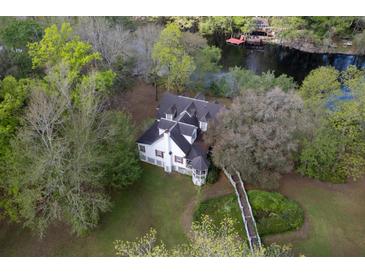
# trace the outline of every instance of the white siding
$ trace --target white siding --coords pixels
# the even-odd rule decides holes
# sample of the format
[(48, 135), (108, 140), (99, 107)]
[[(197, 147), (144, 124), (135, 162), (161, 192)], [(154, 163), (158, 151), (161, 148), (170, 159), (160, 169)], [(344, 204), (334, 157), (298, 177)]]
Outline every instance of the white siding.
[[(150, 163), (153, 163), (157, 165), (162, 166), (169, 165), (168, 160), (169, 162), (169, 158), (172, 159), (172, 166), (180, 167), (181, 168), (185, 168), (186, 166), (186, 160), (184, 157), (186, 156), (182, 150), (178, 147), (174, 141), (170, 138), (170, 149), (173, 155), (169, 155), (169, 151), (166, 151), (166, 136), (164, 136), (151, 145), (147, 145), (143, 144), (145, 147), (145, 153), (140, 152), (140, 159), (146, 161)], [(164, 158), (158, 157), (155, 154), (155, 150), (159, 150), (164, 152)], [(184, 158), (182, 163), (175, 162), (175, 155)], [(161, 165), (160, 161), (164, 163)]]

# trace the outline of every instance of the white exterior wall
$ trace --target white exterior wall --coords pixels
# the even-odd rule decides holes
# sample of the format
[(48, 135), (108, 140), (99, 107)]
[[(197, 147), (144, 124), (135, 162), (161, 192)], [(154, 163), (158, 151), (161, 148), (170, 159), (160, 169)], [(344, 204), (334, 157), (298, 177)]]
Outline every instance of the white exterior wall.
[[(171, 166), (171, 169), (174, 170), (173, 166), (179, 167), (182, 168), (186, 168), (186, 160), (184, 157), (186, 156), (182, 150), (178, 147), (174, 141), (170, 138), (170, 142), (169, 146), (170, 150), (166, 150), (168, 149), (167, 138), (167, 136), (164, 136), (151, 145), (143, 144), (137, 144), (139, 145), (143, 145), (145, 148), (145, 153), (140, 152), (139, 150), (140, 155), (145, 155), (146, 159), (143, 161), (147, 161), (147, 158), (151, 158), (155, 160), (154, 161), (158, 160), (163, 162), (163, 166)], [(157, 157), (155, 153), (155, 150), (159, 150), (164, 152), (164, 158)], [(175, 162), (175, 155), (183, 158), (183, 163), (179, 163)], [(169, 151), (173, 152), (171, 153), (173, 154), (169, 155)]]

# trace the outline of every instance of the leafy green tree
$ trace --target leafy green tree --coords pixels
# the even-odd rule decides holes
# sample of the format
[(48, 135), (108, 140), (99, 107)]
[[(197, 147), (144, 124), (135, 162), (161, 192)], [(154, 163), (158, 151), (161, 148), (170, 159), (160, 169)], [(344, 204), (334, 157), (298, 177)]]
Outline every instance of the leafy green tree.
[(188, 30), (192, 31), (196, 31), (198, 29), (198, 25), (200, 20), (200, 17), (196, 16), (173, 16), (170, 18), (171, 22), (172, 22), (179, 26), (180, 29), (184, 31)]
[(308, 140), (305, 144), (300, 157), (300, 162), (299, 171), (303, 174), (315, 178), (336, 183), (342, 183), (349, 179), (357, 180), (364, 175), (365, 165), (365, 137), (363, 125), (365, 120), (364, 101), (360, 97), (357, 101), (347, 102), (341, 105), (332, 113), (328, 114), (325, 121), (322, 126), (318, 131), (313, 140)]
[(254, 30), (254, 26), (253, 17), (247, 16), (233, 16), (232, 18), (232, 22), (235, 29), (236, 29), (242, 33), (248, 33)]
[(194, 59), (186, 53), (182, 43), (182, 34), (177, 25), (169, 23), (161, 33), (159, 40), (155, 43), (152, 54), (152, 59), (156, 62), (159, 69), (165, 77), (165, 84), (168, 90), (176, 90), (177, 92), (181, 92), (189, 81), (190, 76), (195, 69)]
[(214, 35), (224, 36), (230, 33), (232, 33), (233, 29), (231, 28), (233, 27), (232, 22), (232, 18), (227, 16), (209, 16), (207, 17), (203, 17), (199, 24), (199, 31), (204, 35), (211, 35), (216, 34)]
[(26, 50), (28, 43), (32, 43), (37, 42), (41, 39), (43, 34), (43, 30), (39, 23), (35, 21), (30, 19), (22, 20), (17, 19), (13, 19), (1, 32), (1, 40), (7, 48), (14, 49), (22, 50)]
[(41, 41), (29, 44), (29, 53), (32, 58), (32, 62), (33, 68), (48, 68), (60, 63), (62, 61), (68, 63), (70, 67), (69, 71), (70, 73), (69, 78), (73, 79), (78, 76), (82, 68), (94, 61), (100, 60), (100, 54), (97, 52), (93, 52), (91, 44), (81, 41), (79, 37), (74, 34), (71, 25), (68, 23), (63, 23), (60, 29), (55, 25), (53, 25), (45, 29), (45, 34)]
[(27, 44), (38, 41), (42, 38), (43, 31), (39, 23), (33, 20), (27, 19), (26, 20), (10, 18), (0, 32), (0, 40), (3, 46), (3, 47), (0, 53), (2, 75), (12, 75), (18, 78), (28, 77), (32, 72), (32, 64), (31, 59), (28, 53)]
[(298, 30), (304, 29), (306, 25), (306, 22), (304, 18), (296, 16), (275, 16), (271, 18), (270, 22), (272, 26), (273, 27), (278, 30), (276, 35), (278, 38), (291, 40), (294, 39), (301, 37), (301, 33)]
[(309, 17), (305, 17), (305, 19), (309, 28), (313, 29), (314, 33), (319, 36), (325, 36), (331, 33), (331, 35), (338, 36), (342, 37), (352, 33), (351, 27), (356, 17), (336, 16), (311, 16)]
[(299, 94), (301, 95), (304, 100), (308, 100), (312, 103), (322, 103), (326, 102), (331, 96), (340, 94), (340, 81), (339, 83), (340, 72), (332, 67), (319, 67), (319, 68), (312, 70), (309, 74), (304, 80), (299, 90)]
[(9, 142), (12, 136), (13, 136), (20, 121), (19, 121), (22, 108), (25, 102), (26, 96), (27, 96), (25, 88), (26, 88), (26, 81), (22, 80), (18, 82), (13, 76), (8, 76), (1, 81), (0, 98), (0, 158), (5, 154), (9, 147)]
[(12, 151), (10, 142), (15, 135), (20, 122), (23, 111), (23, 107), (27, 98), (27, 92), (28, 80), (21, 80), (17, 81), (13, 76), (7, 76), (1, 81), (0, 96), (0, 212), (0, 216), (5, 215), (10, 216), (11, 219), (17, 219), (17, 211), (13, 199), (13, 195), (16, 189), (9, 186), (7, 180), (12, 163), (11, 152)]
[(199, 24), (199, 31), (204, 35), (213, 35), (219, 37), (224, 37), (228, 35), (232, 35), (232, 34), (237, 32), (242, 33), (247, 33), (253, 30), (254, 26), (253, 17), (249, 16), (211, 16), (207, 17), (201, 17)]
[(346, 175), (339, 161), (341, 140), (334, 133), (327, 129), (321, 129), (320, 131), (312, 141), (306, 141), (304, 142), (300, 157), (300, 164), (298, 170), (301, 174), (324, 181), (337, 182), (342, 182), (346, 180)]
[(221, 51), (219, 48), (212, 46), (208, 46), (203, 48), (202, 48), (195, 53), (194, 58), (196, 64), (196, 68), (193, 75), (194, 77), (194, 84), (196, 88), (200, 89), (200, 87), (204, 87), (204, 80), (206, 76), (210, 76), (207, 74), (219, 72), (221, 67), (219, 63), (221, 56)]
[(152, 228), (147, 234), (134, 242), (115, 240), (114, 245), (116, 256), (145, 257), (187, 256), (192, 257), (238, 257), (261, 256), (290, 256), (291, 252), (290, 248), (286, 246), (271, 245), (251, 253), (247, 243), (240, 238), (237, 232), (234, 228), (234, 224), (233, 220), (229, 218), (225, 218), (220, 225), (215, 225), (213, 221), (208, 216), (204, 216), (201, 222), (193, 222), (188, 244), (179, 245), (172, 249), (167, 249), (166, 245), (162, 242), (158, 243), (157, 238), (157, 232)]
[(219, 71), (221, 67), (219, 64), (219, 62), (221, 58), (221, 50), (218, 48), (214, 46), (207, 46), (198, 51), (194, 57), (198, 73), (202, 74), (210, 72), (212, 73), (217, 72)]
[(132, 184), (135, 181), (140, 178), (141, 172), (138, 155), (135, 146), (135, 130), (128, 115), (122, 112), (112, 112), (109, 114), (111, 123), (107, 139), (101, 147), (101, 153), (107, 155), (102, 166), (103, 174), (103, 180), (108, 187), (118, 188)]
[(280, 41), (298, 48), (303, 45), (303, 43), (310, 44), (317, 46), (329, 46), (340, 39), (345, 39), (354, 36), (354, 28), (361, 19), (360, 17), (329, 16), (289, 16), (291, 17), (283, 16), (271, 17), (271, 26), (276, 30), (276, 36), (282, 40)]
[[(365, 70), (363, 69), (359, 69), (355, 66), (354, 65), (350, 65), (347, 69), (341, 72), (341, 80), (344, 85), (350, 88), (351, 91), (356, 94), (360, 87), (361, 90), (361, 84), (365, 82)], [(362, 97), (362, 94), (357, 94), (361, 97)]]
[(218, 116), (217, 121), (208, 132), (206, 140), (213, 146), (212, 154), (213, 156), (213, 161), (218, 167), (227, 169), (232, 173), (236, 170), (240, 172), (243, 180), (253, 184), (258, 185), (264, 188), (273, 188), (277, 186), (278, 180), (282, 174), (289, 172), (294, 169), (294, 159), (299, 147), (300, 137), (305, 128), (304, 121), (305, 115), (303, 107), (303, 102), (300, 97), (292, 93), (285, 93), (279, 89), (275, 89), (264, 93), (258, 93), (255, 91), (247, 91), (234, 98), (233, 102), (229, 110), (224, 111)]

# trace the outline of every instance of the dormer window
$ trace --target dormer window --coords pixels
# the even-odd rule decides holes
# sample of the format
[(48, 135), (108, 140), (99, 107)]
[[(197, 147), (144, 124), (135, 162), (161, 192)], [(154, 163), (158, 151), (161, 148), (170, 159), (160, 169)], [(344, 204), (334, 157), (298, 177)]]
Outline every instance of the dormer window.
[(173, 114), (166, 114), (166, 119), (171, 120), (173, 120)]
[(206, 131), (207, 129), (207, 122), (204, 122), (200, 121), (199, 124), (199, 126), (202, 131)]
[(196, 130), (194, 130), (191, 137), (193, 143), (195, 141), (196, 137)]

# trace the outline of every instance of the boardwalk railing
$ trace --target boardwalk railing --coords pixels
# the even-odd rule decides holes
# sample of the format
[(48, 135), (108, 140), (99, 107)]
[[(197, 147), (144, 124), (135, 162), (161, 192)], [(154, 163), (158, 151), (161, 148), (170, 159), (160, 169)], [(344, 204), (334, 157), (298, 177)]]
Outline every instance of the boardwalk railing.
[(227, 177), (234, 188), (241, 211), (242, 218), (244, 223), (247, 236), (249, 242), (250, 248), (252, 252), (256, 249), (261, 247), (261, 240), (258, 233), (255, 220), (253, 215), (251, 206), (249, 202), (247, 194), (245, 190), (243, 182), (239, 173), (236, 170), (236, 175), (231, 176), (224, 167), (224, 172)]

